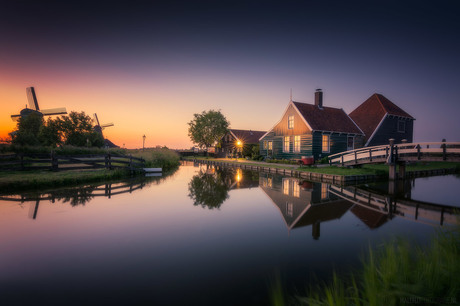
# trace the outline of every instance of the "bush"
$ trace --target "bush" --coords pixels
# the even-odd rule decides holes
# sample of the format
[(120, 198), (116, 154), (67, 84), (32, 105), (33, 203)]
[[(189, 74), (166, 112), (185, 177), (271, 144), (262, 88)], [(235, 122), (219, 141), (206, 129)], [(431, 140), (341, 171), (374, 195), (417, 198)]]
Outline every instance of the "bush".
[(174, 151), (167, 148), (154, 148), (156, 149), (136, 150), (130, 151), (133, 156), (137, 157), (144, 158), (146, 167), (158, 167), (163, 169), (163, 171), (169, 170), (179, 166), (180, 162), (180, 156)]

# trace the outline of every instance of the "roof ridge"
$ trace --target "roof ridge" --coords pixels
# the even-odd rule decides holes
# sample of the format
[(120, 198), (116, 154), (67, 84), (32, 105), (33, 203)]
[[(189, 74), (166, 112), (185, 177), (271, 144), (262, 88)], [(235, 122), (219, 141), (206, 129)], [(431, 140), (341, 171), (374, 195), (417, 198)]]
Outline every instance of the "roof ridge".
[(376, 97), (381, 107), (387, 115), (388, 111), (384, 106), (381, 100), (380, 99), (379, 94), (375, 93), (374, 94)]

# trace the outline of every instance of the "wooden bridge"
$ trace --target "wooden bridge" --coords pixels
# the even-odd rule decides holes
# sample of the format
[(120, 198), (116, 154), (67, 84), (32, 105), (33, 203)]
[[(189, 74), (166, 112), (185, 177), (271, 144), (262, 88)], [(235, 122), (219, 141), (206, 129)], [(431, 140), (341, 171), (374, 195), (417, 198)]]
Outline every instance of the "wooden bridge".
[(329, 192), (354, 204), (387, 216), (391, 219), (395, 216), (420, 223), (432, 225), (455, 225), (458, 221), (456, 213), (460, 208), (446, 205), (442, 205), (424, 202), (410, 199), (393, 197), (389, 195), (383, 195), (374, 193), (369, 191), (354, 187), (341, 187), (330, 184)]
[(398, 177), (396, 173), (396, 165), (399, 165), (399, 177), (404, 179), (405, 173), (405, 163), (417, 161), (439, 161), (460, 162), (460, 142), (436, 142), (414, 143), (409, 143), (393, 144), (393, 140), (390, 138), (390, 144), (386, 145), (362, 148), (343, 152), (329, 156), (329, 164), (344, 167), (361, 165), (366, 164), (383, 163), (390, 165), (390, 179), (395, 179)]

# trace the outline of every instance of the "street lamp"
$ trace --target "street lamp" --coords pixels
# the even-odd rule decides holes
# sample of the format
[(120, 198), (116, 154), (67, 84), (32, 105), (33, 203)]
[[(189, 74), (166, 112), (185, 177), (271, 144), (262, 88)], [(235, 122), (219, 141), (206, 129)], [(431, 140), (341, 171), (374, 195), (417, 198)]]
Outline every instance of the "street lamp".
[(146, 138), (145, 134), (142, 136), (143, 140), (143, 150), (144, 152), (145, 144), (145, 138)]
[(242, 152), (243, 142), (239, 140), (238, 140), (236, 144), (237, 146), (237, 160), (238, 158), (238, 150), (242, 155)]

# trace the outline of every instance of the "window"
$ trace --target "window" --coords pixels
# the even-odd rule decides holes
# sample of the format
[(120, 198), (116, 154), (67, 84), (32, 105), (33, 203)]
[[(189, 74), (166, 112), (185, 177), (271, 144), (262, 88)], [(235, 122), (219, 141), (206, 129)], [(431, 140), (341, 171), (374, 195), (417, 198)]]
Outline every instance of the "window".
[(266, 150), (267, 150), (268, 146), (268, 145), (267, 141), (264, 141), (263, 144), (263, 149)]
[(352, 136), (348, 136), (347, 141), (347, 150), (353, 150), (354, 148), (354, 137)]
[(290, 217), (294, 216), (293, 215), (293, 203), (287, 202), (286, 205), (286, 214)]
[(293, 129), (294, 127), (294, 116), (292, 115), (288, 117), (288, 129)]
[(398, 132), (404, 133), (405, 131), (405, 121), (403, 120), (399, 120), (398, 123)]
[(273, 150), (273, 146), (272, 143), (273, 145), (272, 141), (269, 141), (268, 144), (268, 150)]
[(289, 152), (290, 142), (290, 138), (291, 137), (288, 136), (284, 137), (283, 153), (284, 152)]
[(324, 200), (328, 198), (328, 184), (322, 183), (321, 186), (321, 199)]
[(289, 184), (290, 186), (289, 182), (291, 182), (287, 179), (283, 179), (282, 184), (283, 190), (283, 194), (288, 195), (289, 195)]
[(325, 153), (329, 153), (330, 149), (330, 135), (324, 135), (323, 133), (322, 138), (322, 152)]
[(294, 152), (295, 152), (299, 153), (300, 151), (300, 136), (294, 136)]
[(299, 198), (300, 196), (300, 189), (299, 182), (297, 181), (293, 181), (293, 196)]

